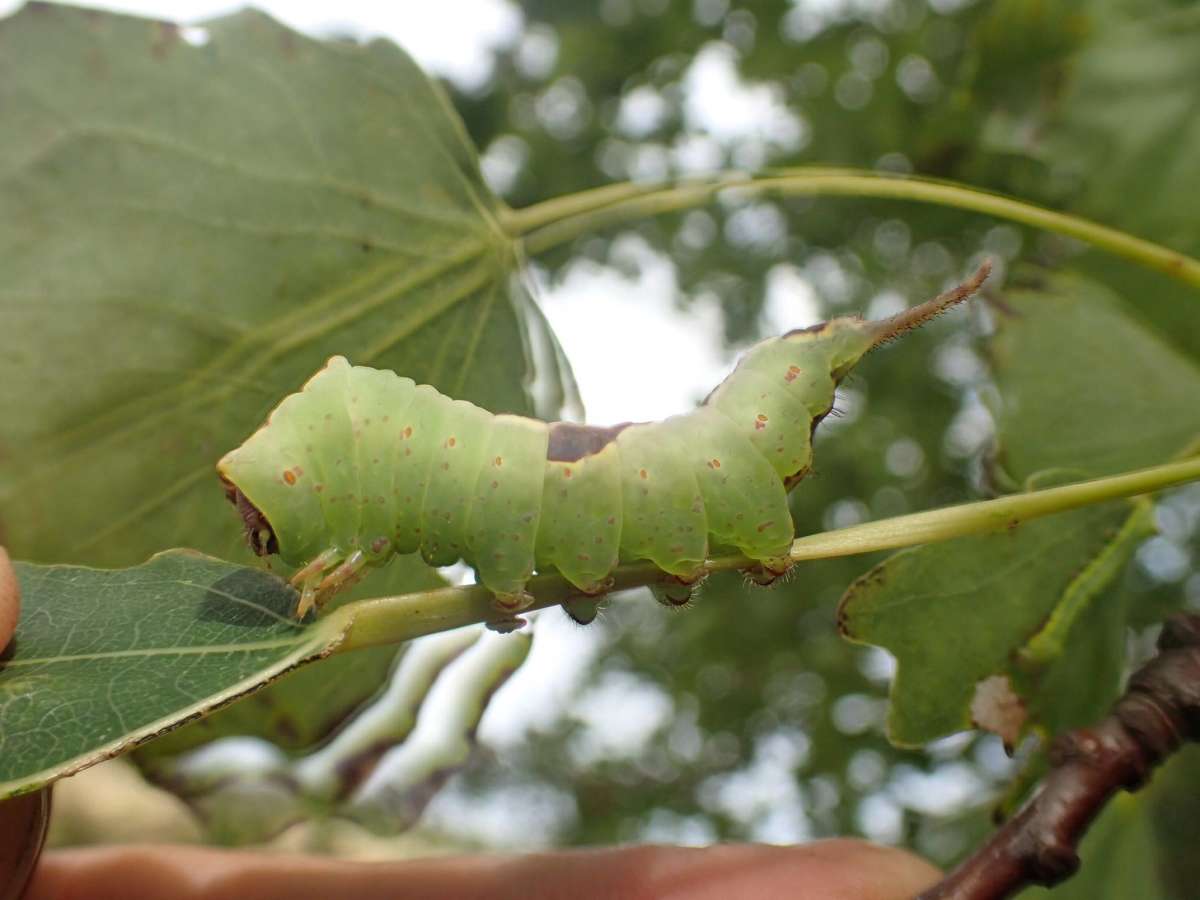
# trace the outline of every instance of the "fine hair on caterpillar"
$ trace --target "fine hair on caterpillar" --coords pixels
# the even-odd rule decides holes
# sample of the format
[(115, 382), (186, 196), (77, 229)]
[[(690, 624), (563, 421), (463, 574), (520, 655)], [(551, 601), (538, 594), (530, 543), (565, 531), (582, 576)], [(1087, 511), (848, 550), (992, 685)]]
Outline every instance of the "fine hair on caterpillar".
[[(991, 270), (986, 261), (968, 280), (931, 300), (884, 319), (837, 318), (762, 341), (745, 353), (728, 376), (694, 410), (656, 422), (593, 426), (495, 414), (389, 371), (353, 365), (336, 355), (297, 392), (285, 398), (256, 432), (217, 465), (226, 496), (237, 508), (253, 551), (298, 568), (291, 581), (300, 591), (298, 618), (397, 554), (420, 553), (427, 563), (441, 567), (462, 559), (475, 568), (478, 582), (492, 592), (500, 631), (520, 625), (515, 615), (534, 602), (525, 587), (534, 572), (558, 572), (587, 600), (605, 595), (618, 564), (647, 559), (665, 574), (653, 591), (667, 605), (683, 605), (706, 572), (705, 559), (721, 553), (739, 553), (755, 563), (746, 574), (760, 584), (788, 573), (794, 534), (787, 493), (812, 470), (812, 432), (833, 409), (834, 388), (867, 352), (918, 327), (976, 292)], [(577, 622), (594, 618), (594, 604), (574, 601), (563, 605)]]

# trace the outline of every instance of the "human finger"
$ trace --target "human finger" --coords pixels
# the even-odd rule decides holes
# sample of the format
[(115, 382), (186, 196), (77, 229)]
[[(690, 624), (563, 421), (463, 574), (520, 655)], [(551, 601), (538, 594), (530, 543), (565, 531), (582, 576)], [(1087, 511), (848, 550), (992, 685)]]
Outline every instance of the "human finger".
[(4, 547), (0, 545), (0, 652), (6, 647), (14, 634), (20, 610), (20, 592), (14, 569)]
[(935, 868), (905, 852), (846, 839), (789, 847), (729, 845), (701, 849), (655, 846), (569, 851), (521, 856), (442, 857), (418, 860), (368, 863), (313, 857), (187, 847), (144, 846), (63, 851), (47, 854), (27, 894), (27, 900), (81, 896), (135, 900), (224, 900), (302, 900), (343, 896), (362, 900), (418, 898), (425, 900), (596, 900), (611, 898), (626, 900), (754, 900), (785, 897), (807, 900), (899, 900), (911, 897), (939, 877)]

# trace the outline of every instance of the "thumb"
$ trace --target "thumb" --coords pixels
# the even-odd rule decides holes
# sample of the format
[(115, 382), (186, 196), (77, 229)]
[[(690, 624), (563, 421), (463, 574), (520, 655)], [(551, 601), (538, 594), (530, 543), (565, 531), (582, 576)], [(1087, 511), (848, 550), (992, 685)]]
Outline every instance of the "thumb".
[(4, 546), (0, 546), (0, 652), (6, 647), (14, 634), (20, 609), (20, 592), (15, 573)]

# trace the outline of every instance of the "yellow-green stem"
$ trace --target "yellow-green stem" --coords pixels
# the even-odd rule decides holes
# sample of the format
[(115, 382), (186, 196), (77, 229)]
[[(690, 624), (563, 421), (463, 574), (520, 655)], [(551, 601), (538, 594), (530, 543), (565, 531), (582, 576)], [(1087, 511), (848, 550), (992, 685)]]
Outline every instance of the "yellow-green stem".
[(504, 226), (511, 235), (522, 238), (527, 252), (534, 255), (603, 227), (702, 205), (724, 190), (748, 196), (775, 194), (781, 196), (832, 195), (911, 200), (967, 210), (1070, 236), (1200, 288), (1200, 260), (1084, 218), (1051, 210), (998, 194), (935, 179), (858, 170), (813, 167), (752, 176), (733, 172), (665, 186), (618, 184), (549, 200), (505, 215)]
[[(1145, 469), (1079, 483), (906, 515), (798, 538), (792, 546), (791, 556), (796, 562), (889, 550), (1016, 527), (1030, 519), (1105, 501), (1155, 492), (1200, 478), (1200, 455)], [(487, 589), (471, 585), (362, 601), (343, 607), (331, 615), (327, 627), (343, 635), (334, 652), (341, 652), (371, 645), (392, 643), (497, 618)], [(534, 577), (528, 588), (536, 599), (533, 610), (551, 606), (578, 594), (575, 588), (556, 574)], [(663, 574), (648, 562), (620, 566), (613, 574), (614, 591), (654, 583)], [(740, 569), (753, 563), (744, 556), (725, 556), (708, 561), (709, 571)]]

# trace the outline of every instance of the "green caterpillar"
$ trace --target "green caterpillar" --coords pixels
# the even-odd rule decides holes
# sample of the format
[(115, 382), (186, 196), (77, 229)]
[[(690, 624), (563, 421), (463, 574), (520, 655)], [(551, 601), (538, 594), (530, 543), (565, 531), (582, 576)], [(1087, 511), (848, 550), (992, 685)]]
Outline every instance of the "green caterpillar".
[(619, 562), (647, 559), (683, 586), (665, 599), (682, 603), (710, 554), (734, 550), (758, 562), (752, 576), (765, 582), (787, 571), (794, 532), (786, 494), (811, 469), (813, 429), (831, 409), (836, 385), (864, 354), (974, 294), (990, 271), (986, 262), (967, 282), (921, 305), (879, 322), (844, 317), (763, 341), (745, 353), (732, 373), (695, 410), (657, 422), (595, 427), (491, 413), (388, 371), (355, 366), (336, 355), (296, 393), (284, 399), (261, 428), (217, 465), (227, 495), (242, 515), (251, 547), (260, 555), (278, 553), (287, 564), (301, 567), (291, 581), (301, 592), (297, 617), (394, 555), (419, 551), (431, 566), (466, 560), (493, 595), (504, 628), (516, 626), (515, 614), (533, 602), (525, 587), (533, 572), (557, 571), (585, 596), (600, 596)]

